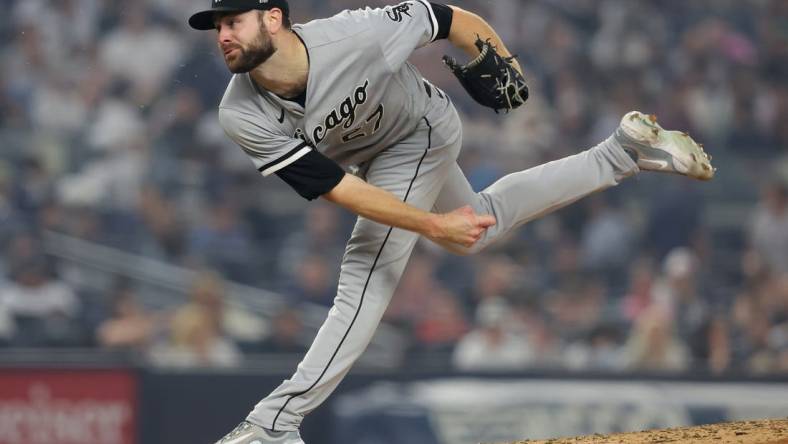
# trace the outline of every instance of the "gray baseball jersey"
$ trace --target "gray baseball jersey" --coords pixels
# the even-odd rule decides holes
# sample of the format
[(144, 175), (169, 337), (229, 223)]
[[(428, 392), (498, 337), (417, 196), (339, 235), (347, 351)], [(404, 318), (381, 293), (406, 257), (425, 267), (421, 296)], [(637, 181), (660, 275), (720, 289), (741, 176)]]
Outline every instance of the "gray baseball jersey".
[(418, 122), (426, 113), (432, 99), (421, 75), (407, 60), (413, 50), (435, 40), (439, 27), (431, 6), (427, 1), (415, 0), (383, 9), (369, 9), (343, 12), (333, 17), (292, 27), (306, 46), (309, 58), (309, 70), (305, 107), (259, 88), (247, 73), (233, 76), (220, 106), (220, 121), (228, 136), (241, 146), (265, 177), (297, 161), (314, 148), (346, 168), (371, 159), (377, 153), (403, 139), (414, 130)]
[[(481, 193), (474, 192), (456, 162), (461, 145), (462, 127), (457, 113), (447, 96), (426, 82), (406, 60), (413, 50), (435, 39), (439, 32), (434, 9), (439, 7), (421, 0), (413, 0), (384, 8), (342, 12), (334, 17), (292, 27), (307, 46), (310, 64), (305, 107), (257, 88), (247, 74), (234, 76), (220, 107), (220, 120), (228, 135), (243, 148), (264, 176), (284, 170), (315, 149), (345, 167), (363, 164), (362, 174), (369, 183), (390, 192), (416, 208), (446, 212), (469, 204), (477, 214), (492, 214), (498, 221), (468, 253), (477, 252), (523, 223), (568, 204), (592, 192), (611, 186), (637, 171), (637, 166), (612, 137), (592, 150), (502, 178)], [(304, 416), (323, 402), (337, 386), (367, 346), (379, 324), (418, 237), (416, 233), (388, 227), (359, 216), (343, 258), (334, 306), (293, 376), (258, 403), (247, 419), (253, 423), (272, 430), (297, 430)]]

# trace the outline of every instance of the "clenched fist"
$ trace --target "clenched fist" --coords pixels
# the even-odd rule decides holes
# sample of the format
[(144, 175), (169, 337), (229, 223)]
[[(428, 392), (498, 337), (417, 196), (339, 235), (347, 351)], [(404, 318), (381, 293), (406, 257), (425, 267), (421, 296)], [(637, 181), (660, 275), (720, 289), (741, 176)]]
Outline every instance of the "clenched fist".
[(477, 215), (470, 206), (465, 206), (451, 212), (443, 214), (437, 214), (434, 220), (434, 226), (430, 233), (427, 237), (439, 244), (446, 246), (446, 244), (453, 244), (461, 246), (465, 248), (471, 248), (484, 234), (488, 228), (496, 224), (496, 219), (490, 215)]

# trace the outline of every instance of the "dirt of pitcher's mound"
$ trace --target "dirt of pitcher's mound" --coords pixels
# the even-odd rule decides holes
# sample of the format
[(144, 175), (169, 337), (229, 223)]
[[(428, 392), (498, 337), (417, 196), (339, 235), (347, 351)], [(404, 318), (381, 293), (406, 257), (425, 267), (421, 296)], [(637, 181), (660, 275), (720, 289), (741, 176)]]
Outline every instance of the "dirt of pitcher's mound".
[(770, 420), (748, 421), (706, 425), (694, 427), (604, 435), (598, 434), (589, 436), (535, 441), (527, 440), (513, 444), (673, 444), (788, 444), (788, 419), (781, 420)]

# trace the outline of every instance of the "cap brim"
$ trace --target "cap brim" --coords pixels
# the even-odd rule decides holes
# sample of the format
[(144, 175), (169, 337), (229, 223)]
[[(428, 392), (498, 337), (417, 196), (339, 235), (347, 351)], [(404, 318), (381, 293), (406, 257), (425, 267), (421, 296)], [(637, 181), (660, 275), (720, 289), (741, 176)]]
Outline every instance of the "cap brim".
[(242, 12), (248, 10), (230, 7), (220, 7), (198, 12), (191, 16), (188, 22), (191, 27), (197, 30), (212, 30), (216, 29), (214, 18), (215, 13), (220, 12)]

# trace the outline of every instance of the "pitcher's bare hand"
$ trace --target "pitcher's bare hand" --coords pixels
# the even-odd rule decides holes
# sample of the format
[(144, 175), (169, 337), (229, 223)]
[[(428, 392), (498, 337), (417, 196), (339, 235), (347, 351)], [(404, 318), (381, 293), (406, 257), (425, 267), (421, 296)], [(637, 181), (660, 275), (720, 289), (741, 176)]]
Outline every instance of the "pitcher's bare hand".
[(466, 206), (448, 213), (436, 215), (434, 229), (427, 237), (441, 244), (447, 243), (460, 245), (466, 248), (472, 247), (484, 234), (488, 228), (496, 224), (496, 219), (490, 215), (477, 215), (470, 206)]

